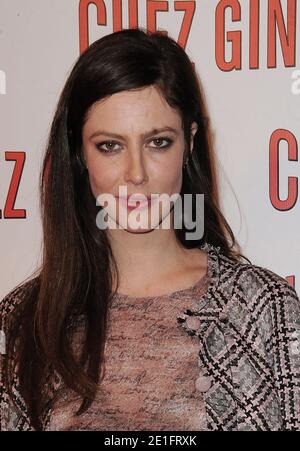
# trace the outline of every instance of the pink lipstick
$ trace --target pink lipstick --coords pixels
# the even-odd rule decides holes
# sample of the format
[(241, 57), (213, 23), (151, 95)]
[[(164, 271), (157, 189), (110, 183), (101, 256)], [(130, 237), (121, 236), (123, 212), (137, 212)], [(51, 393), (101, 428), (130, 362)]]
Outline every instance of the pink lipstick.
[[(151, 206), (151, 198), (150, 196), (142, 197), (129, 196), (125, 197), (119, 197), (120, 202), (129, 210), (133, 210), (137, 207), (140, 211), (141, 210), (148, 208)], [(131, 202), (130, 206), (129, 204), (129, 199)]]

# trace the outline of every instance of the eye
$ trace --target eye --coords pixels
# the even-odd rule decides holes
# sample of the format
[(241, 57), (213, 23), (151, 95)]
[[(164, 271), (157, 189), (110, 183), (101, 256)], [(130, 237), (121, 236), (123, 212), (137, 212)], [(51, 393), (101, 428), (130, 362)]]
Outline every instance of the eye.
[[(105, 153), (110, 153), (115, 152), (114, 146), (117, 144), (119, 144), (114, 141), (103, 141), (103, 142), (96, 144), (96, 148), (101, 151), (103, 151)], [(103, 148), (103, 146), (107, 146), (107, 148)]]
[[(111, 141), (104, 141), (99, 143), (95, 145), (98, 150), (105, 153), (114, 153), (118, 150), (114, 147), (119, 144), (118, 143), (110, 140)], [(156, 149), (165, 149), (169, 147), (173, 142), (173, 140), (169, 138), (165, 137), (158, 137), (153, 139), (149, 142), (154, 142), (156, 145), (149, 147)], [(167, 143), (163, 145), (159, 145), (164, 141)]]
[[(157, 144), (161, 143), (161, 141), (165, 141), (168, 143), (162, 146), (160, 145), (155, 145), (154, 148), (162, 149), (169, 148), (173, 141), (170, 139), (166, 137), (158, 137), (154, 139), (150, 142), (155, 142)], [(154, 146), (149, 146), (152, 147)]]

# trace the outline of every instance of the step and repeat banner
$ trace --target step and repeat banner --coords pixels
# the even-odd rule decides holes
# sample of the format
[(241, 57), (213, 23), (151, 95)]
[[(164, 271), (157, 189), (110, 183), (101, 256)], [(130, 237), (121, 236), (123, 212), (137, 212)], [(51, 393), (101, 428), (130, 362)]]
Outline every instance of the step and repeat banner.
[(300, 3), (296, 0), (202, 0), (196, 1), (96, 0), (0, 0), (0, 220), (1, 272), (0, 299), (29, 274), (41, 263), (42, 234), (39, 204), (38, 182), (47, 138), (58, 97), (75, 60), (93, 41), (114, 31), (140, 26), (150, 30), (163, 30), (180, 43), (194, 63), (204, 89), (212, 125), (220, 183), (221, 204), (225, 215), (234, 232), (244, 254), (255, 264), (268, 268), (284, 277), (300, 294), (300, 200), (298, 195), (300, 171), (298, 144), (300, 137)]

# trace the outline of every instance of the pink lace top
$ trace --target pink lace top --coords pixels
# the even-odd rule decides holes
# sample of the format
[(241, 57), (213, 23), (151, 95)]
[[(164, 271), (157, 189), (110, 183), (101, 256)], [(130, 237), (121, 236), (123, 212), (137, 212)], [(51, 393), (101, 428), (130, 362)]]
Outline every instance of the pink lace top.
[(76, 430), (137, 431), (141, 430), (150, 431), (197, 431), (206, 430), (206, 420), (202, 389), (196, 381), (199, 380), (198, 354), (199, 350), (199, 340), (197, 336), (188, 335), (177, 322), (176, 318), (182, 311), (193, 307), (206, 290), (208, 282), (207, 274), (191, 287), (158, 297), (133, 297), (121, 294), (116, 294), (110, 306), (108, 335), (105, 347), (105, 369), (104, 378), (99, 385), (99, 389), (95, 400), (86, 412), (79, 416), (74, 415), (80, 404), (79, 398), (67, 388), (61, 388), (52, 409), (50, 420), (45, 430), (56, 430), (67, 431)]

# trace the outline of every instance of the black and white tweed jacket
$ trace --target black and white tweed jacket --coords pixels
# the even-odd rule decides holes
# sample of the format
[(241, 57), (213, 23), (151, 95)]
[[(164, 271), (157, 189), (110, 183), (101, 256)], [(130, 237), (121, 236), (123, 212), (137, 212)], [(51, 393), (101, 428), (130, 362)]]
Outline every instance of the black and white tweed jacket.
[[(197, 335), (199, 339), (199, 372), (206, 388), (202, 388), (206, 408), (207, 426), (209, 430), (240, 431), (259, 431), (300, 430), (300, 301), (295, 290), (284, 278), (265, 268), (251, 264), (233, 261), (225, 256), (219, 248), (206, 243), (201, 247), (208, 252), (208, 264), (209, 286), (204, 295), (199, 299), (195, 299), (195, 307), (191, 310), (184, 311), (177, 318), (177, 327), (183, 328), (190, 335)], [(25, 404), (18, 391), (18, 380), (16, 375), (13, 399), (9, 398), (3, 386), (0, 375), (0, 404), (1, 430), (33, 430), (29, 421)], [(5, 320), (17, 303), (21, 302), (31, 281), (11, 291), (1, 302), (1, 329), (5, 331)], [(51, 410), (44, 415), (44, 425), (48, 422)], [(55, 382), (50, 383), (50, 392), (55, 390)], [(189, 317), (195, 317), (199, 320), (189, 321)]]

